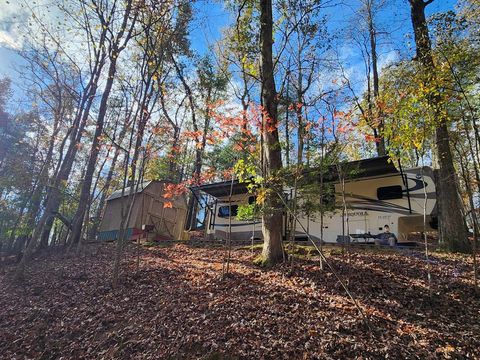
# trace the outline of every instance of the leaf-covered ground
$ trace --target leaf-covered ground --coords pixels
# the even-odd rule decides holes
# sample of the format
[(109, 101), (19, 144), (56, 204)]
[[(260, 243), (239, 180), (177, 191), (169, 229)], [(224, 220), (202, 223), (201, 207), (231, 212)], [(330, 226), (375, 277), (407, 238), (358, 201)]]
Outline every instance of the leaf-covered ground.
[(180, 245), (142, 249), (140, 255), (140, 271), (136, 272), (135, 249), (126, 252), (122, 282), (116, 290), (111, 289), (111, 275), (114, 244), (89, 245), (85, 255), (78, 257), (62, 254), (49, 254), (33, 261), (24, 285), (11, 283), (14, 264), (3, 265), (0, 271), (0, 357), (7, 359), (101, 359), (159, 359), (166, 358), (245, 359), (436, 358), (480, 358), (480, 297), (473, 289), (471, 266), (464, 257), (435, 255), (429, 265), (432, 275), (430, 291), (427, 285), (427, 264), (420, 254), (383, 252), (355, 248), (349, 260), (340, 254), (327, 257), (347, 284), (368, 320), (364, 320), (330, 270), (321, 271), (315, 260), (297, 260), (292, 268), (285, 264), (268, 271), (259, 268), (251, 263), (255, 255), (249, 250), (233, 250), (229, 278), (221, 279), (224, 251), (220, 249), (196, 248)]

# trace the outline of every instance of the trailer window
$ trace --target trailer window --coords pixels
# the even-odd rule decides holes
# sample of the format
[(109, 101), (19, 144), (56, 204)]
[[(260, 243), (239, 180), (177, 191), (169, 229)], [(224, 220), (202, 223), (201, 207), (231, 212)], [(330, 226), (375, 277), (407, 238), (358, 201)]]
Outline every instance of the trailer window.
[(218, 217), (223, 218), (230, 217), (230, 216), (234, 217), (237, 216), (238, 210), (238, 205), (231, 205), (231, 215), (230, 212), (229, 206), (220, 206), (218, 210)]
[(401, 186), (399, 185), (395, 185), (397, 186), (393, 186), (381, 187), (377, 189), (377, 197), (379, 200), (383, 200), (400, 199), (403, 197), (403, 191)]

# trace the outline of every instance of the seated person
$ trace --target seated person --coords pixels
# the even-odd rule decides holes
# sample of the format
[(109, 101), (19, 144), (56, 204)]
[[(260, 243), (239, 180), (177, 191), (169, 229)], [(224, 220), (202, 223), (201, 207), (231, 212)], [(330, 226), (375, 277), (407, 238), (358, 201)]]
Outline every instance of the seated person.
[(388, 245), (393, 246), (397, 243), (397, 239), (394, 233), (391, 233), (390, 230), (389, 225), (386, 224), (384, 227), (384, 232), (374, 236), (376, 240), (374, 244), (381, 245)]

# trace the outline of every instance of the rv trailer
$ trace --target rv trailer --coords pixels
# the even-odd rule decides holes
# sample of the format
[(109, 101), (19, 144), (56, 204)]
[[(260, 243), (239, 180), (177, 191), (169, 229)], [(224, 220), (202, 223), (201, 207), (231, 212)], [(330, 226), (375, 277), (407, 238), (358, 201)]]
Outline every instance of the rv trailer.
[[(436, 230), (436, 196), (433, 170), (428, 167), (406, 169), (396, 168), (387, 156), (342, 163), (340, 172), (338, 167), (332, 166), (324, 173), (322, 183), (331, 185), (334, 190), (334, 209), (323, 214), (323, 240), (322, 238), (320, 213), (298, 215), (299, 224), (295, 225), (295, 235), (297, 239), (306, 238), (306, 233), (317, 242), (334, 243), (348, 241), (367, 241), (383, 231), (384, 225), (389, 225), (390, 231), (396, 234), (399, 244), (407, 242), (409, 233)], [(236, 218), (239, 205), (255, 202), (255, 196), (248, 192), (247, 184), (236, 181), (226, 181), (198, 186), (191, 189), (194, 194), (207, 197), (205, 226), (206, 236), (211, 239), (227, 239), (229, 235), (232, 240), (262, 239), (261, 219), (243, 221)], [(288, 234), (287, 212), (285, 212), (283, 234)], [(285, 196), (293, 196), (291, 189), (285, 189)], [(424, 228), (424, 212), (426, 216), (426, 228)], [(347, 211), (343, 211), (345, 202)], [(351, 175), (340, 176), (339, 173)]]

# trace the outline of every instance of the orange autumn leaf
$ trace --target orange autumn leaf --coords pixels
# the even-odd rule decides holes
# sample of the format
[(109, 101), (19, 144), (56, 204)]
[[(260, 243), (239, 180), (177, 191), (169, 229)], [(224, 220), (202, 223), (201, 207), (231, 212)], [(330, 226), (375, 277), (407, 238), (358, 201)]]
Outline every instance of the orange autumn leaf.
[(366, 134), (365, 136), (365, 140), (369, 142), (377, 142), (377, 144), (380, 140), (381, 139), (374, 137), (376, 136)]
[(266, 124), (268, 125), (266, 125), (266, 130), (271, 133), (272, 131), (273, 133), (276, 129), (276, 127), (271, 125)]
[(206, 140), (207, 143), (211, 145), (212, 145), (216, 142), (215, 141), (213, 137), (207, 137)]
[(242, 151), (244, 149), (242, 145), (242, 144), (237, 143), (233, 145), (233, 149), (236, 151)]
[(163, 206), (165, 208), (173, 208), (173, 206), (172, 202), (165, 202)]

